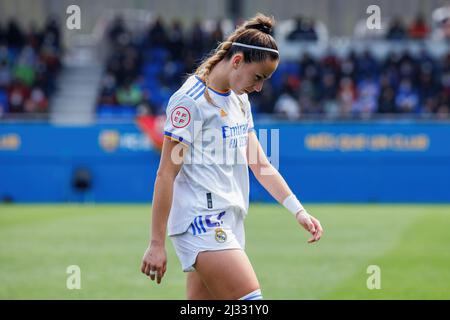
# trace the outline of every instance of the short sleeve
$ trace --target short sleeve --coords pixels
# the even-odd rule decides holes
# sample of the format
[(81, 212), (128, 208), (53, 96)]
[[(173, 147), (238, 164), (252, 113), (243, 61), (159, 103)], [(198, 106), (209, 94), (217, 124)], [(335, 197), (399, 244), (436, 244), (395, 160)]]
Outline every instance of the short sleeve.
[(170, 99), (169, 103), (166, 110), (166, 120), (164, 126), (164, 134), (165, 136), (184, 144), (188, 145), (192, 144), (195, 139), (195, 137), (199, 130), (195, 130), (195, 128), (201, 128), (202, 121), (200, 112), (195, 101), (189, 97), (184, 95), (180, 97)]

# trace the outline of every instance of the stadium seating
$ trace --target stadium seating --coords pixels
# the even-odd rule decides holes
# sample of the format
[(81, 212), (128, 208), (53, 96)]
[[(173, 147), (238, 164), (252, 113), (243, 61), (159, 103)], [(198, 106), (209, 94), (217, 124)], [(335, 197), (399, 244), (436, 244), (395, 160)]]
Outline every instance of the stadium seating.
[(49, 18), (43, 28), (37, 28), (30, 31), (24, 31), (21, 23), (12, 19), (5, 25), (0, 25), (0, 117), (14, 118), (26, 116), (27, 118), (40, 116), (48, 114), (48, 103), (50, 96), (54, 93), (58, 74), (61, 68), (60, 28), (56, 20)]
[[(403, 116), (428, 116), (439, 113), (446, 118), (449, 100), (443, 80), (449, 69), (448, 44), (424, 46), (422, 40), (406, 39), (400, 41), (380, 40), (369, 42), (361, 38), (337, 44), (329, 43), (327, 27), (319, 21), (313, 25), (317, 36), (308, 40), (289, 40), (295, 34), (295, 20), (280, 21), (274, 34), (280, 46), (281, 60), (277, 70), (265, 85), (268, 94), (250, 96), (255, 114), (266, 113), (276, 113), (280, 117), (290, 117), (286, 114), (279, 113), (274, 105), (285, 102), (281, 97), (289, 94), (297, 106), (300, 117), (369, 118), (385, 114), (383, 95), (388, 86), (395, 90), (394, 105), (387, 113), (396, 113)], [(113, 24), (110, 30), (121, 30), (120, 34), (115, 34), (116, 38), (109, 38), (112, 49), (106, 68), (111, 72), (111, 66), (118, 62), (121, 66), (115, 66), (115, 90), (116, 98), (112, 105), (105, 102), (100, 92), (97, 117), (127, 117), (134, 113), (129, 110), (135, 108), (134, 115), (142, 111), (152, 114), (163, 114), (167, 102), (170, 96), (182, 82), (183, 75), (194, 71), (196, 63), (218, 44), (217, 34), (225, 34), (215, 29), (211, 21), (203, 31), (200, 43), (192, 43), (192, 30), (173, 30), (164, 24), (163, 19), (158, 19), (144, 34), (137, 34), (127, 30), (123, 20), (119, 27)], [(132, 105), (122, 105), (117, 100), (117, 92), (120, 88), (125, 66), (126, 56), (117, 57), (117, 51), (125, 52), (130, 49), (142, 52), (133, 58), (138, 72), (132, 75), (130, 81), (142, 91), (142, 100)], [(409, 112), (398, 103), (405, 100), (399, 87), (403, 79), (408, 79), (412, 84), (412, 94), (417, 97), (417, 106)], [(341, 81), (349, 81), (355, 89), (354, 99), (345, 107), (341, 96), (345, 94)], [(430, 100), (421, 80), (429, 75), (436, 99)], [(370, 98), (365, 97), (363, 80), (367, 78), (373, 79), (375, 88)], [(416, 65), (426, 59), (432, 67), (433, 73), (412, 67), (411, 72), (404, 73), (406, 69)], [(128, 38), (145, 40), (126, 43), (125, 47), (117, 43), (121, 34), (134, 34)], [(293, 52), (300, 46), (303, 50), (297, 50), (298, 54), (283, 56), (287, 52)], [(389, 76), (389, 84), (380, 84), (381, 79)], [(373, 106), (369, 108), (362, 106), (369, 101)], [(216, 26), (227, 25), (219, 22)], [(182, 50), (180, 54), (173, 50)], [(336, 107), (327, 107), (330, 103)], [(397, 25), (396, 33), (400, 32)], [(388, 37), (387, 32), (382, 37)]]

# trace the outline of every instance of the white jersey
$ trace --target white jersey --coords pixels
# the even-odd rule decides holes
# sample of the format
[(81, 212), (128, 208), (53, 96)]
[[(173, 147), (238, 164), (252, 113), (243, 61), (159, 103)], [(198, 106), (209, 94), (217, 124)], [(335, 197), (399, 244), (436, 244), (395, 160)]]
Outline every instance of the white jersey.
[(208, 92), (216, 106), (209, 103), (204, 96), (205, 84), (196, 76), (190, 76), (179, 90), (173, 94), (169, 101), (166, 112), (167, 118), (164, 127), (164, 134), (169, 137), (189, 146), (189, 150), (186, 154), (181, 169), (174, 182), (173, 199), (168, 222), (168, 235), (174, 235), (185, 232), (194, 219), (199, 215), (212, 214), (226, 210), (230, 210), (246, 215), (249, 203), (249, 175), (246, 154), (248, 139), (248, 134), (254, 127), (250, 106), (247, 95), (237, 95), (231, 90), (225, 93), (218, 92), (210, 88)]

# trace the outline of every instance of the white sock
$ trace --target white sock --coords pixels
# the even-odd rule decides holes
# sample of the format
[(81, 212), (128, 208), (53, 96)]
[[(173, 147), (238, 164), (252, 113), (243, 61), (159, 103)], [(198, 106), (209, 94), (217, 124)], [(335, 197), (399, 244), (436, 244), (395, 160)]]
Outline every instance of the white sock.
[(260, 289), (258, 289), (254, 291), (238, 299), (241, 300), (263, 300), (262, 294)]

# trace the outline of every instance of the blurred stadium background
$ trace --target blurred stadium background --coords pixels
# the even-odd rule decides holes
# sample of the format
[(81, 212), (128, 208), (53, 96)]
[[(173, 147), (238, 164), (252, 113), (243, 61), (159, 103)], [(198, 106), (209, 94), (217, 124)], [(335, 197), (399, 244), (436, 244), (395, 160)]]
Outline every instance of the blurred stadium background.
[[(267, 153), (272, 156), (279, 150), (279, 170), (311, 213), (321, 219), (326, 236), (315, 246), (306, 246), (307, 235), (299, 229), (292, 217), (251, 178), (250, 213), (246, 223), (248, 253), (261, 282), (265, 299), (450, 299), (450, 204), (450, 2), (437, 0), (357, 1), (308, 0), (250, 1), (226, 0), (107, 1), (1, 0), (0, 11), (0, 299), (184, 299), (184, 276), (168, 240), (169, 269), (162, 286), (156, 286), (140, 274), (139, 267), (148, 239), (153, 184), (158, 163), (166, 101), (201, 59), (239, 23), (259, 12), (275, 16), (277, 23), (274, 32), (282, 55), (278, 69), (261, 93), (250, 97), (260, 139), (268, 133)], [(81, 270), (81, 290), (68, 290), (66, 268), (77, 264)], [(381, 30), (369, 30), (366, 25), (370, 4), (381, 8)], [(366, 284), (370, 264), (381, 268), (381, 289), (369, 290)], [(65, 23), (73, 12), (66, 13), (69, 5), (78, 5), (81, 11), (81, 29), (70, 30)], [(280, 145), (272, 144), (276, 139), (268, 130), (277, 128)]]

